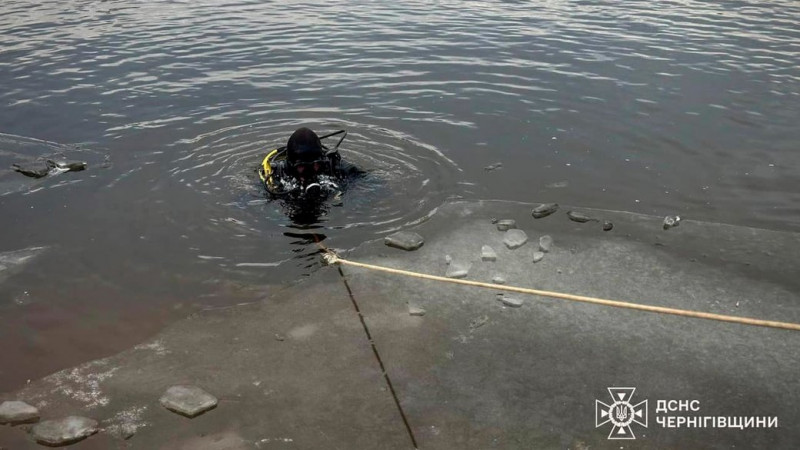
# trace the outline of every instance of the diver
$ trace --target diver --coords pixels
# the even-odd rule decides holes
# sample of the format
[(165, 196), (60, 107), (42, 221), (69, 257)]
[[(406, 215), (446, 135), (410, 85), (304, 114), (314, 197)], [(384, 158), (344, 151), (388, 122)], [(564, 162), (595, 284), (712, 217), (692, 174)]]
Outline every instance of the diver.
[[(344, 129), (320, 137), (309, 128), (301, 127), (293, 133), (285, 146), (269, 152), (258, 169), (258, 173), (268, 192), (274, 198), (286, 198), (297, 200), (315, 201), (341, 197), (345, 182), (363, 173), (353, 165), (343, 162), (338, 150), (347, 133)], [(338, 135), (342, 136), (331, 150), (321, 142), (322, 140)]]

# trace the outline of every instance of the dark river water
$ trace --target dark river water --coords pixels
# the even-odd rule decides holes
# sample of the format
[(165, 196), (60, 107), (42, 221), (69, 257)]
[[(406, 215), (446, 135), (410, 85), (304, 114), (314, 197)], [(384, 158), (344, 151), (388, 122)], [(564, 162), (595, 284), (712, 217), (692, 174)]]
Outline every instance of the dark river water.
[[(307, 233), (321, 233), (330, 247), (345, 249), (426, 218), (450, 198), (544, 201), (800, 232), (800, 2), (760, 1), (343, 2), (10, 0), (0, 5), (0, 252), (46, 246), (33, 263), (0, 285), (0, 392), (57, 369), (124, 349), (198, 307), (219, 307), (258, 299), (271, 289), (312, 273), (319, 266)], [(341, 154), (370, 173), (344, 195), (343, 205), (330, 208), (311, 231), (295, 225), (279, 203), (269, 202), (254, 170), (267, 151), (283, 144), (293, 130), (305, 124), (321, 132), (348, 129)], [(55, 155), (88, 161), (88, 170), (34, 180), (10, 171), (9, 165)], [(483, 168), (500, 161), (503, 167), (489, 172)]]

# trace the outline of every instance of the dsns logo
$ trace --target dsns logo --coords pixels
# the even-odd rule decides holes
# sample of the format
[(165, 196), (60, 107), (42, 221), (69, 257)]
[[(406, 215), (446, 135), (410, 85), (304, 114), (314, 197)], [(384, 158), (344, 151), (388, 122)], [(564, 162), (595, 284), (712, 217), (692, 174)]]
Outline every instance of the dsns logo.
[(606, 404), (596, 399), (596, 427), (600, 427), (610, 422), (612, 426), (608, 439), (636, 439), (631, 427), (631, 423), (635, 423), (646, 428), (648, 425), (648, 417), (647, 400), (644, 400), (634, 405), (630, 402), (633, 396), (636, 388), (630, 387), (609, 387), (608, 390), (612, 400), (611, 404)]

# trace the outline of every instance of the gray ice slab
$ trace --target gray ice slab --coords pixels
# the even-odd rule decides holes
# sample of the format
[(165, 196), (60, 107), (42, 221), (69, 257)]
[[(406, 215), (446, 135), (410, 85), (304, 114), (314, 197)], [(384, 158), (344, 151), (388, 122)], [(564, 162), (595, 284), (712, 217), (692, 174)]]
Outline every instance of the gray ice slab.
[[(491, 290), (418, 280), (344, 266), (355, 298), (370, 299), (361, 307), (421, 448), (617, 448), (634, 444), (636, 448), (794, 448), (800, 440), (800, 388), (796, 371), (800, 364), (800, 333), (582, 304), (532, 296), (520, 296), (525, 302), (522, 308), (503, 308)], [(378, 259), (376, 245), (367, 245), (348, 256), (355, 260), (433, 274), (441, 270), (440, 254), (447, 248), (463, 248), (480, 241), (499, 249), (497, 263), (474, 265), (469, 278), (488, 281), (499, 270), (512, 285), (726, 314), (800, 322), (800, 236), (794, 234), (683, 220), (680, 227), (663, 231), (662, 218), (580, 208), (588, 214), (614, 221), (613, 232), (570, 221), (562, 211), (540, 221), (530, 217), (530, 205), (499, 202), (465, 202), (446, 205), (429, 221), (414, 228), (427, 236), (426, 247), (412, 257), (400, 254)], [(660, 399), (697, 399), (703, 416), (776, 416), (781, 426), (769, 429), (666, 429), (657, 424), (656, 402)], [(608, 387), (635, 387), (634, 403), (649, 399), (649, 427), (633, 426), (636, 443), (607, 440), (610, 426), (595, 427), (595, 400), (611, 403)], [(546, 258), (534, 266), (530, 263), (535, 247), (507, 250), (489, 217), (515, 217), (519, 228), (533, 235), (550, 234), (559, 245), (552, 247)], [(387, 319), (404, 310), (405, 301), (415, 301), (433, 317), (417, 330), (396, 330)], [(396, 292), (404, 292), (402, 301), (394, 298)]]

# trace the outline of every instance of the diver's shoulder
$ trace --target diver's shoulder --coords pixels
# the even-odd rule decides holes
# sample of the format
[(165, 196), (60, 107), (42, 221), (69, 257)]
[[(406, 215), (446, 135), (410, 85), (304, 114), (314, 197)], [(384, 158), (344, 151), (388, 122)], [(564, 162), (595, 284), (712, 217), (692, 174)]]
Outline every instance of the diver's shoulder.
[(366, 171), (354, 164), (343, 160), (340, 160), (337, 165), (337, 172), (342, 175), (349, 177), (358, 176), (366, 174)]

